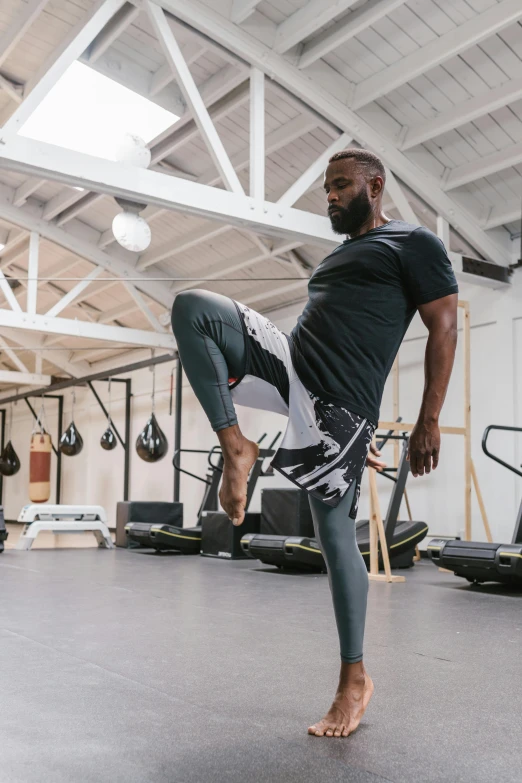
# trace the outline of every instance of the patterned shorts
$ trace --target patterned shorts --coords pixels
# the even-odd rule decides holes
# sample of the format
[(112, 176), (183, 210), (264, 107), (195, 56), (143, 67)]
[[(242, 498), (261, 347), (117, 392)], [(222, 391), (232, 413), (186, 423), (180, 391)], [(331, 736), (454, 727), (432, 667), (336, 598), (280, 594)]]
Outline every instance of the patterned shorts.
[(356, 517), (361, 481), (369, 446), (374, 433), (374, 425), (362, 417), (342, 407), (322, 400), (303, 386), (296, 373), (292, 363), (288, 337), (266, 318), (236, 301), (236, 306), (243, 322), (247, 347), (246, 375), (239, 379), (231, 379), (231, 394), (235, 404), (283, 414), (289, 419), (283, 440), (272, 462), (272, 466), (293, 483), (332, 507), (336, 507), (355, 480), (357, 488), (350, 513), (351, 518)]

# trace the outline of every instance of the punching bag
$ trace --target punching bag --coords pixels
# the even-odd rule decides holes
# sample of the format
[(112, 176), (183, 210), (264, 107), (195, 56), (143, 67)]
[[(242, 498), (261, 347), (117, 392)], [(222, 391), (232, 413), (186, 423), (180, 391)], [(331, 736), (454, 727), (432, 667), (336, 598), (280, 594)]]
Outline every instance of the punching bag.
[(34, 432), (31, 438), (30, 455), (30, 472), (29, 499), (35, 503), (44, 503), (49, 499), (51, 491), (50, 479), (51, 467), (51, 436), (43, 430), (39, 432)]
[(100, 444), (103, 449), (107, 451), (113, 450), (117, 446), (117, 442), (115, 434), (112, 428), (111, 411), (112, 396), (111, 393), (111, 385), (112, 379), (109, 377), (108, 388), (108, 392), (109, 396), (107, 418), (107, 427), (100, 439)]
[(73, 420), (68, 428), (63, 433), (59, 442), (59, 450), (66, 456), (74, 456), (79, 454), (83, 448), (83, 440)]
[(116, 437), (111, 427), (109, 425), (102, 435), (100, 440), (100, 444), (103, 449), (108, 451), (112, 450), (117, 447), (117, 442)]
[(152, 366), (152, 374), (153, 378), (151, 399), (152, 403), (152, 412), (143, 429), (137, 438), (135, 446), (138, 456), (145, 461), (152, 463), (159, 461), (168, 453), (168, 442), (155, 417), (155, 363)]
[(154, 413), (152, 413), (144, 428), (138, 437), (136, 443), (136, 450), (139, 457), (145, 461), (150, 462), (156, 462), (160, 460), (167, 454), (168, 448), (168, 442), (165, 435), (159, 426)]
[(71, 423), (63, 433), (61, 436), (58, 447), (59, 451), (66, 456), (74, 456), (79, 454), (83, 448), (83, 440), (74, 422), (74, 418), (76, 398), (75, 390), (73, 388), (72, 395), (72, 404)]
[(13, 447), (11, 440), (9, 440), (0, 456), (0, 473), (4, 476), (14, 476), (20, 469), (20, 461)]

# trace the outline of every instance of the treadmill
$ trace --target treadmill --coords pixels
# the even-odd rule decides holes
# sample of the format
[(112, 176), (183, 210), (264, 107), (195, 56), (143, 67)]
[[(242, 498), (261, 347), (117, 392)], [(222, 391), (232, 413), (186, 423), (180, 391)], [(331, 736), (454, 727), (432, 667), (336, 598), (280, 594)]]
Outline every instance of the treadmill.
[[(522, 585), (522, 500), (515, 521), (514, 532), (511, 543), (507, 544), (458, 540), (433, 539), (428, 545), (428, 553), (434, 565), (453, 571), (456, 576), (462, 577), (473, 584), (481, 584), (485, 582), (498, 582), (508, 584)], [(522, 478), (522, 472), (489, 451), (487, 441), (491, 431), (522, 432), (522, 428), (497, 425), (490, 425), (485, 429), (482, 440), (482, 449), (487, 456)]]
[[(198, 513), (196, 527), (182, 527), (182, 518), (180, 526), (161, 523), (129, 523), (125, 528), (128, 538), (144, 547), (152, 548), (158, 551), (175, 551), (185, 554), (199, 554), (201, 550), (202, 527), (201, 522), (203, 513), (209, 511), (217, 511), (219, 507), (218, 492), (223, 470), (224, 459), (219, 446), (214, 446), (207, 454), (208, 472), (205, 479), (180, 467), (180, 453), (207, 453), (206, 451), (198, 449), (180, 449), (176, 451), (173, 460), (174, 469), (205, 483), (206, 487)], [(275, 453), (275, 446), (281, 435), (280, 431), (267, 449), (260, 449), (259, 456), (251, 470), (248, 481), (246, 511), (252, 498), (258, 479), (265, 476), (273, 475), (273, 468), (263, 469), (265, 459), (273, 457)], [(259, 446), (266, 437), (265, 432), (257, 442)], [(213, 460), (217, 455), (217, 463)]]
[[(410, 465), (407, 459), (408, 435), (394, 435), (390, 432), (378, 445), (379, 450), (390, 439), (403, 440), (403, 447), (398, 468), (387, 468), (380, 474), (395, 482), (384, 521), (385, 533), (392, 567), (405, 568), (413, 566), (415, 551), (415, 547), (425, 538), (429, 526), (424, 522), (412, 521), (398, 521), (400, 507), (410, 469)], [(316, 538), (252, 534), (241, 539), (241, 547), (249, 556), (269, 565), (273, 565), (283, 569), (306, 571), (326, 571), (326, 565)], [(367, 566), (369, 568), (370, 545), (370, 529), (369, 520), (361, 520), (356, 523), (356, 533), (358, 545)], [(379, 546), (379, 568), (383, 567), (382, 558)], [(395, 472), (397, 476), (388, 475)]]

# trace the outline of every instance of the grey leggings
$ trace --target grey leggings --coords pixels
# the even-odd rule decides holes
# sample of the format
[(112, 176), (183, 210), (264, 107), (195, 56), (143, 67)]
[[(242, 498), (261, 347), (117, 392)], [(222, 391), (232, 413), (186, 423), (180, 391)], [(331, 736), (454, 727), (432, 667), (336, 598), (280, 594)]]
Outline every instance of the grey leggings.
[[(229, 386), (229, 377), (241, 378), (245, 371), (248, 348), (239, 314), (233, 301), (229, 298), (202, 290), (193, 290), (177, 294), (172, 313), (172, 325), (183, 367), (194, 391), (215, 431), (238, 424)], [(349, 515), (356, 486), (355, 481), (337, 507), (332, 507), (309, 495), (315, 533), (326, 563), (340, 643), (341, 660), (348, 663), (362, 661), (368, 585), (367, 571), (356, 540), (354, 521)]]

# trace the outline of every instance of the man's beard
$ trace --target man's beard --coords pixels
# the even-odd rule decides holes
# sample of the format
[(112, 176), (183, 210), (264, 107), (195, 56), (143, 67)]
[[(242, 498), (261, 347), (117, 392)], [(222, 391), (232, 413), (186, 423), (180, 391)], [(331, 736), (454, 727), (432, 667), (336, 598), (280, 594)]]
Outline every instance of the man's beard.
[(336, 205), (330, 208), (339, 210), (331, 213), (329, 208), (329, 215), (333, 231), (338, 234), (345, 234), (350, 235), (356, 233), (361, 226), (369, 219), (372, 213), (372, 207), (365, 187), (351, 201), (349, 208), (344, 208)]

